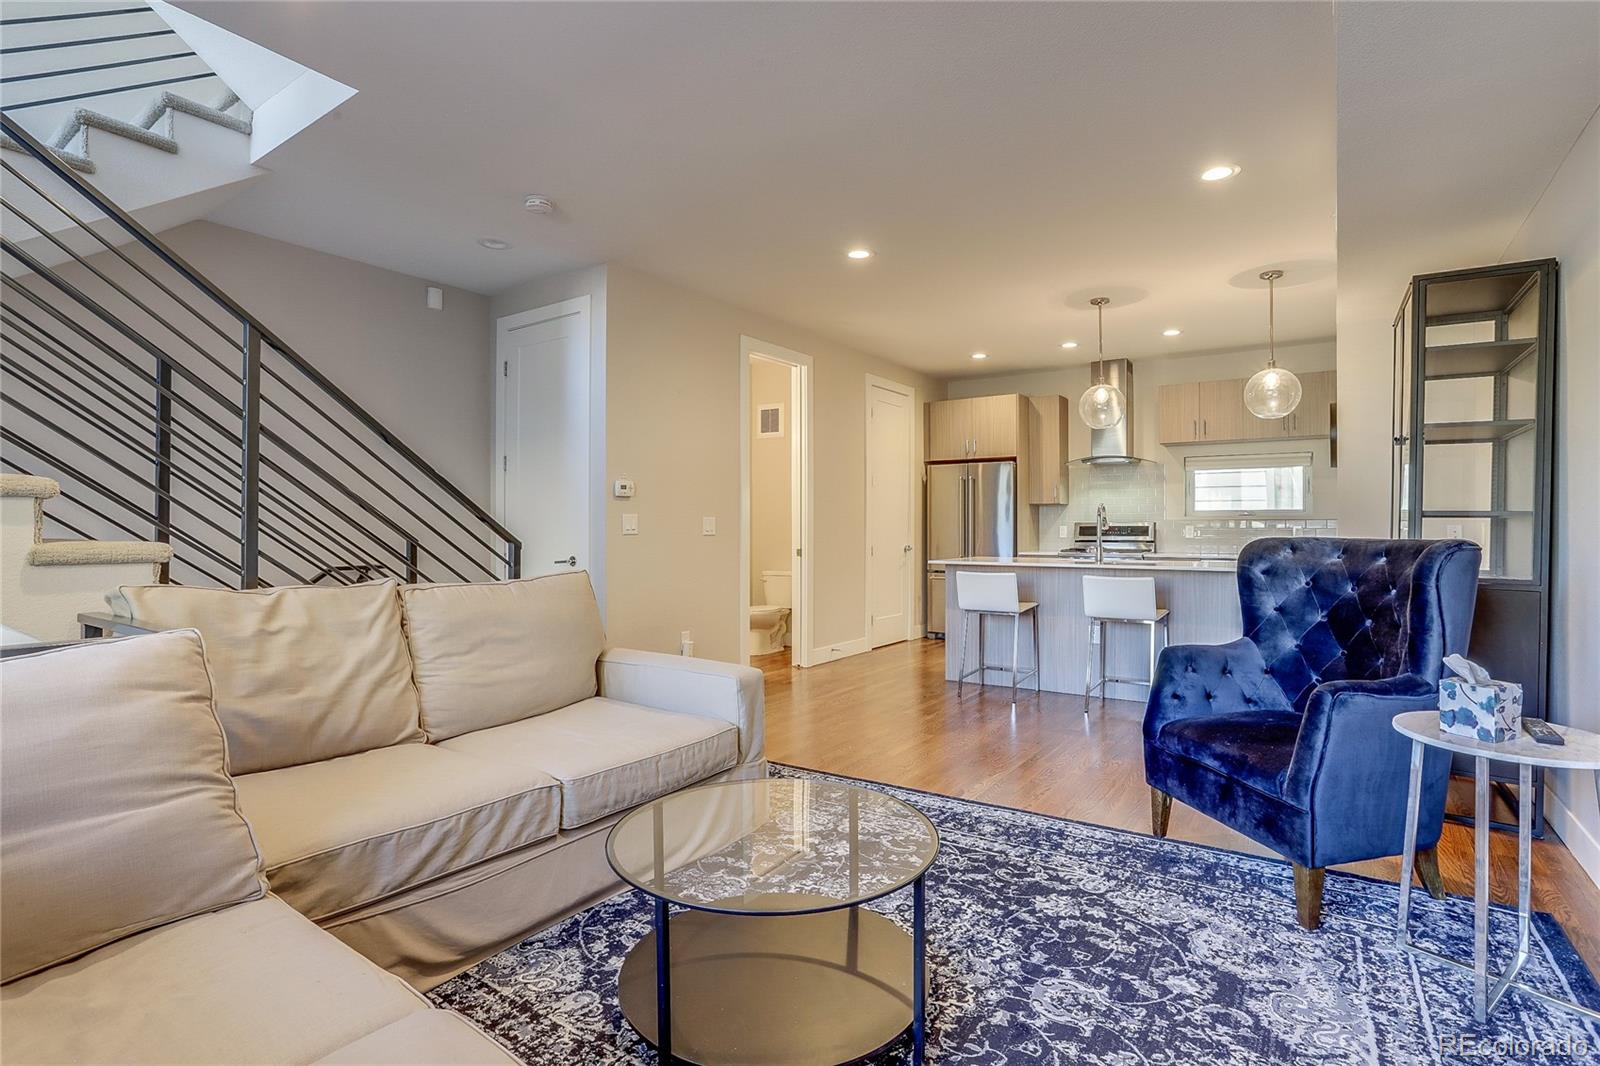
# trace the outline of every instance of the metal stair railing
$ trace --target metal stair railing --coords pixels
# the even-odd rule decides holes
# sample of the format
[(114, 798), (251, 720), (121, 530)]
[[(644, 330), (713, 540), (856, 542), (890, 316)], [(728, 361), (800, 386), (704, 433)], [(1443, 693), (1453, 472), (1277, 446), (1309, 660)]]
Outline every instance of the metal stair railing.
[(351, 582), (387, 576), (409, 581), (489, 580), (520, 575), (521, 543), (488, 512), (286, 342), (73, 169), (64, 155), (38, 141), (8, 115), (0, 114), (5, 134), (30, 160), (5, 161), (0, 200), (0, 467), (55, 477), (64, 489), (47, 520), (76, 536), (145, 536), (173, 545), (173, 560), (162, 579), (248, 588), (285, 583)]

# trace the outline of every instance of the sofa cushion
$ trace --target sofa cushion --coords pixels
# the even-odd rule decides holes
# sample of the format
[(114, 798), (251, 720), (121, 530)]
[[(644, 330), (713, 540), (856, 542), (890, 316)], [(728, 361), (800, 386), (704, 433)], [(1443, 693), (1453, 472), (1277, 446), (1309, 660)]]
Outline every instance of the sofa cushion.
[(199, 634), (186, 630), (128, 639), (99, 641), (6, 660), (0, 667), (3, 713), (0, 717), (0, 807), (5, 812), (0, 831), (0, 980), (13, 980), (140, 931), (264, 895), (261, 860), (227, 774), (224, 735), (212, 708), (211, 689)]
[(464, 1017), (451, 1011), (436, 1009), (410, 1014), (318, 1060), (319, 1066), (368, 1066), (379, 1063), (389, 1066), (521, 1066), (521, 1060), (515, 1058)]
[(152, 930), (0, 989), (0, 1058), (9, 1063), (287, 1063), (312, 1061), (412, 1013), (427, 1010), (427, 1003), (404, 983), (358, 955), (274, 897), (268, 897)]
[(435, 746), (418, 744), (390, 747), (316, 763), (237, 777), (241, 808), (257, 833), (272, 889), (302, 913), (320, 920), (554, 835), (559, 822), (559, 783), (527, 762), (487, 764)]
[(597, 690), (596, 663), (604, 644), (604, 634), (588, 573), (578, 572), (495, 583), (405, 586), (401, 591), (405, 627), (421, 702), (422, 725), (430, 740), (436, 741), (547, 712), (594, 695)]
[(1284, 781), (1302, 723), (1302, 715), (1289, 712), (1265, 712), (1251, 711), (1198, 715), (1173, 721), (1162, 728), (1155, 742), (1158, 747), (1246, 784), (1267, 795), (1282, 798), (1284, 791)]
[(201, 631), (215, 684), (217, 712), (229, 739), (232, 772), (239, 774), (303, 764), (408, 741), (421, 740), (418, 705), (401, 624), (395, 582), (385, 581), (338, 587), (302, 586), (243, 591), (167, 585), (123, 586), (107, 598), (114, 610), (148, 628), (192, 627)]
[(439, 748), (472, 757), (485, 766), (536, 766), (561, 782), (561, 827), (572, 829), (705, 779), (733, 766), (738, 760), (739, 730), (729, 723), (710, 718), (662, 711), (597, 696), (530, 719), (458, 736), (439, 744)]

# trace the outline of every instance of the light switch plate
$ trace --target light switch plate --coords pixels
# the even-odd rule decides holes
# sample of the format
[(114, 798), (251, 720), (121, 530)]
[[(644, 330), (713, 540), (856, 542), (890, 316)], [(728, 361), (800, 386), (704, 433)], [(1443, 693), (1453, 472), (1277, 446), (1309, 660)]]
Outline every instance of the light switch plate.
[(635, 513), (625, 513), (621, 515), (621, 531), (623, 535), (637, 535), (639, 532), (639, 516)]
[(1058, 536), (1065, 541), (1073, 536), (1071, 527), (1067, 525), (1062, 525), (1058, 527)]
[(715, 517), (711, 516), (705, 516), (702, 520), (702, 534), (706, 536), (712, 536), (716, 534), (716, 530), (717, 522)]

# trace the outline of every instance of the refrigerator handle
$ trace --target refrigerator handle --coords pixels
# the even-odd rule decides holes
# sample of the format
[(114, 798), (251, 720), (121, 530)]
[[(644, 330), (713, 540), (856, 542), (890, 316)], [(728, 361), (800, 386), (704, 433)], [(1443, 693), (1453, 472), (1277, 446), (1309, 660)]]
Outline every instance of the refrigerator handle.
[(971, 522), (972, 498), (970, 477), (964, 473), (961, 478), (962, 484), (962, 556), (967, 558), (971, 553)]

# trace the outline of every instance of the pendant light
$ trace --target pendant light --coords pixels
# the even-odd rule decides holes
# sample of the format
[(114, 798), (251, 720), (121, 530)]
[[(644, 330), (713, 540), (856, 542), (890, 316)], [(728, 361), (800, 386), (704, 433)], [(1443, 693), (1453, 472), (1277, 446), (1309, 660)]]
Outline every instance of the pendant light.
[(1082, 395), (1079, 404), (1080, 417), (1091, 429), (1104, 430), (1121, 423), (1125, 416), (1126, 402), (1123, 391), (1105, 381), (1103, 341), (1103, 308), (1111, 301), (1105, 297), (1096, 297), (1089, 302), (1097, 309), (1098, 341), (1098, 360), (1095, 365), (1096, 374), (1095, 381)]
[(1269, 284), (1269, 355), (1267, 366), (1253, 375), (1246, 384), (1244, 395), (1245, 405), (1254, 416), (1261, 419), (1279, 419), (1291, 414), (1301, 400), (1302, 386), (1297, 376), (1288, 370), (1277, 366), (1275, 360), (1275, 282), (1283, 276), (1282, 270), (1267, 270), (1258, 276)]

